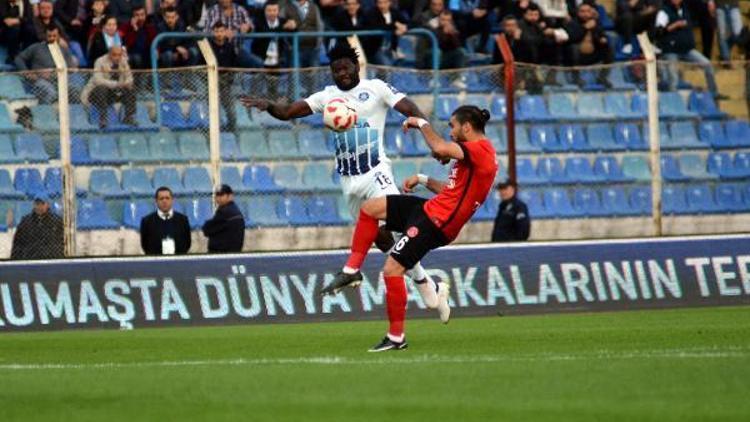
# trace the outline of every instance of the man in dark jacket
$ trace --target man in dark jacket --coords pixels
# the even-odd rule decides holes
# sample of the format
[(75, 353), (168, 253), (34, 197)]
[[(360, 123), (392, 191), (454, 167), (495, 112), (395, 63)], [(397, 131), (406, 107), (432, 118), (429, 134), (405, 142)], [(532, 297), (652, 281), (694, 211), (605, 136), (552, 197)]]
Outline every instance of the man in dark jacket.
[(492, 236), (492, 242), (503, 242), (524, 241), (528, 239), (530, 232), (530, 218), (526, 204), (516, 197), (516, 185), (507, 180), (498, 184), (498, 189), (501, 197), (501, 201), (497, 215), (495, 219)]
[[(570, 39), (570, 51), (573, 66), (589, 66), (599, 64), (611, 64), (614, 59), (614, 52), (603, 29), (598, 24), (598, 13), (591, 2), (582, 2), (577, 10), (576, 17), (568, 24)], [(608, 78), (609, 68), (601, 66), (598, 70), (597, 82), (607, 88), (612, 88)], [(580, 73), (576, 70), (574, 74), (575, 81), (579, 86), (583, 84), (580, 78)]]
[[(220, 69), (230, 69), (239, 67), (240, 63), (235, 44), (228, 39), (227, 32), (228, 29), (223, 22), (217, 21), (212, 28), (214, 37), (209, 41)], [(234, 107), (234, 98), (231, 94), (231, 89), (233, 82), (235, 72), (231, 71), (219, 70), (220, 103), (227, 117), (227, 125), (224, 129), (231, 132), (235, 131), (236, 119), (236, 115)]]
[(157, 30), (154, 24), (148, 21), (145, 7), (135, 7), (130, 21), (120, 25), (119, 30), (122, 35), (122, 41), (127, 50), (129, 62), (132, 69), (142, 69), (150, 67), (150, 50), (153, 39), (157, 36)]
[(145, 216), (141, 221), (140, 230), (141, 245), (145, 255), (163, 255), (186, 254), (191, 247), (191, 234), (188, 217), (173, 210), (173, 196), (171, 190), (167, 187), (159, 187), (155, 194), (155, 199), (157, 210)]
[(0, 45), (4, 45), (8, 50), (7, 64), (12, 63), (16, 56), (21, 51), (22, 45), (24, 28), (29, 26), (33, 20), (33, 13), (31, 3), (27, 0), (0, 0)]
[(213, 253), (234, 252), (240, 252), (243, 248), (245, 223), (244, 218), (240, 210), (234, 201), (233, 190), (229, 185), (223, 184), (215, 194), (216, 202), (218, 207), (213, 218), (205, 222), (202, 228), (203, 233), (209, 238), (208, 247), (208, 251)]
[(398, 44), (398, 37), (404, 34), (408, 29), (408, 24), (407, 20), (396, 7), (392, 7), (391, 0), (376, 0), (376, 7), (365, 14), (365, 29), (370, 30), (381, 30), (391, 32), (388, 43), (385, 36), (380, 36), (362, 37), (361, 42), (369, 63), (381, 65), (394, 65), (393, 52)]
[(38, 259), (51, 259), (64, 258), (64, 235), (62, 218), (50, 211), (49, 199), (45, 193), (39, 191), (34, 198), (33, 211), (22, 218), (14, 236), (11, 255), (11, 259), (17, 260)]
[[(289, 49), (289, 38), (260, 38), (253, 41), (251, 48), (252, 54), (258, 58), (265, 68), (279, 68), (286, 67), (287, 63), (287, 52)], [(256, 32), (263, 33), (270, 33), (291, 32), (297, 29), (295, 21), (284, 18), (280, 16), (280, 8), (277, 0), (267, 0), (264, 6), (264, 10), (263, 17), (259, 18), (255, 26)]]

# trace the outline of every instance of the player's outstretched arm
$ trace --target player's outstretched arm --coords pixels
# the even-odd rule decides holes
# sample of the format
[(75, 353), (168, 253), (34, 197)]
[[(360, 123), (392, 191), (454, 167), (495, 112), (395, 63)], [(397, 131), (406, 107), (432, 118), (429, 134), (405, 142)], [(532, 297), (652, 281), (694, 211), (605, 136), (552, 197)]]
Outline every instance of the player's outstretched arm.
[(446, 141), (436, 132), (432, 128), (428, 121), (422, 118), (410, 117), (403, 123), (404, 132), (411, 128), (418, 128), (424, 137), (429, 147), (433, 153), (433, 156), (440, 160), (446, 160), (453, 159), (462, 160), (464, 156), (463, 150), (459, 147), (457, 143)]
[(261, 111), (266, 111), (271, 115), (277, 119), (286, 121), (292, 119), (304, 117), (313, 114), (313, 112), (307, 102), (301, 100), (288, 104), (277, 103), (264, 99), (246, 96), (241, 96), (240, 101), (245, 107), (252, 108), (256, 108)]
[(404, 181), (402, 188), (405, 193), (410, 193), (414, 192), (416, 187), (421, 184), (434, 193), (438, 194), (442, 191), (446, 184), (446, 183), (429, 177), (423, 174), (417, 174), (409, 177)]
[(407, 117), (413, 117), (426, 118), (417, 105), (411, 100), (407, 96), (398, 102), (394, 105), (394, 109), (398, 111), (402, 114)]

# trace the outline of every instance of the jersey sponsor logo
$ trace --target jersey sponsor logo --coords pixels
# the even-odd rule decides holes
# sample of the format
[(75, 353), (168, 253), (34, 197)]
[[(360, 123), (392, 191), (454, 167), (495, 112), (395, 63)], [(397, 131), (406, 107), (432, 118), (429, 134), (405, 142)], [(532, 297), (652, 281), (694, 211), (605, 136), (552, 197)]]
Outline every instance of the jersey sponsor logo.
[(359, 101), (361, 102), (365, 102), (370, 98), (370, 94), (366, 92), (361, 92), (358, 97)]
[(417, 236), (419, 233), (419, 229), (415, 226), (409, 227), (406, 233), (409, 238), (413, 238)]

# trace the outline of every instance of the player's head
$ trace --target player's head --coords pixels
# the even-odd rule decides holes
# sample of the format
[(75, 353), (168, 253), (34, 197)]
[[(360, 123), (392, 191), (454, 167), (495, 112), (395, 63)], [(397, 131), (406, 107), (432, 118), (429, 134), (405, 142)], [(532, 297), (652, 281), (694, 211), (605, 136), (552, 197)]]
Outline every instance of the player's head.
[(359, 68), (358, 55), (355, 49), (351, 47), (347, 40), (342, 39), (329, 51), (328, 55), (330, 62), (330, 66), (334, 82), (339, 89), (346, 91), (356, 87), (359, 83)]
[(156, 190), (155, 195), (155, 199), (157, 207), (159, 210), (165, 213), (169, 212), (173, 206), (173, 197), (171, 189), (165, 186), (161, 186)]
[(453, 113), (449, 122), (451, 139), (457, 142), (463, 142), (478, 135), (483, 135), (485, 126), (490, 117), (489, 111), (472, 105), (464, 105), (457, 108)]

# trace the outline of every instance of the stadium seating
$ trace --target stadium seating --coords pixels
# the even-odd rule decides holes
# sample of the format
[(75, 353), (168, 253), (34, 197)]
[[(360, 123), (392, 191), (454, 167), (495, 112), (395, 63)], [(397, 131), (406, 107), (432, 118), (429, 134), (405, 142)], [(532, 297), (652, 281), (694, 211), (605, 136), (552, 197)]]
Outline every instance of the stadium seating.
[(57, 107), (52, 105), (40, 104), (31, 108), (31, 110), (33, 121), (33, 126), (35, 130), (43, 132), (59, 132), (60, 126)]
[(678, 160), (681, 172), (690, 178), (697, 181), (704, 180), (718, 179), (718, 174), (708, 173), (706, 161), (696, 154), (681, 154)]
[(561, 145), (564, 150), (571, 150), (577, 152), (588, 152), (593, 150), (586, 139), (581, 126), (579, 125), (563, 124), (558, 126), (558, 139)]
[(567, 157), (565, 160), (565, 165), (564, 180), (569, 183), (581, 183), (585, 184), (596, 183), (601, 183), (605, 182), (604, 176), (600, 174), (595, 174), (590, 162), (586, 157), (577, 156), (573, 157)]
[(83, 199), (78, 202), (76, 226), (77, 230), (98, 230), (117, 229), (121, 225), (111, 217), (103, 200), (94, 198), (96, 199)]
[(622, 162), (622, 170), (624, 175), (637, 181), (647, 182), (651, 180), (651, 173), (649, 165), (645, 158), (642, 156), (624, 156)]
[(721, 183), (716, 186), (715, 195), (718, 208), (727, 212), (747, 212), (749, 209), (747, 205), (743, 202), (741, 185)]
[(666, 154), (662, 154), (660, 158), (662, 177), (666, 180), (670, 182), (682, 182), (687, 181), (690, 179), (687, 175), (683, 174), (680, 168), (678, 160), (674, 156)]
[(244, 185), (243, 181), (238, 168), (234, 166), (223, 166), (220, 170), (220, 175), (221, 183), (229, 185), (235, 192), (239, 194), (246, 193), (250, 191), (250, 189)]
[(636, 125), (632, 123), (619, 123), (614, 126), (615, 141), (617, 144), (622, 146), (628, 150), (648, 150), (649, 146), (641, 135), (640, 131)]
[[(23, 192), (17, 191), (13, 184), (9, 171), (6, 169), (0, 169), (0, 198), (7, 199), (21, 199), (23, 196)], [(1, 218), (4, 214), (0, 214)]]
[[(242, 131), (239, 136), (239, 157), (233, 157), (236, 158), (261, 160), (264, 159), (271, 159), (274, 157), (270, 150), (267, 142), (262, 131)], [(226, 146), (222, 145), (222, 156), (229, 151), (225, 150)]]
[(579, 117), (586, 120), (606, 120), (615, 118), (619, 116), (610, 113), (605, 109), (602, 95), (598, 94), (583, 93), (578, 96), (576, 107)]
[(90, 174), (89, 179), (89, 191), (94, 194), (105, 197), (123, 197), (127, 194), (121, 187), (114, 169), (93, 169)]
[[(242, 152), (238, 144), (236, 137), (233, 133), (226, 133), (222, 132), (220, 136), (219, 147), (219, 153), (222, 160), (234, 161), (239, 160), (243, 157)], [(265, 146), (265, 141), (263, 141), (263, 142)]]
[(728, 153), (709, 153), (707, 161), (707, 166), (708, 172), (717, 175), (722, 179), (742, 179), (748, 176), (742, 169), (736, 169), (731, 157)]
[[(89, 165), (94, 164), (90, 156), (86, 143), (84, 139), (78, 136), (71, 136), (71, 160), (72, 164), (77, 165)], [(0, 157), (2, 154), (2, 138), (0, 134)], [(2, 162), (2, 158), (0, 158), (0, 162)]]
[(699, 141), (693, 123), (688, 121), (683, 121), (679, 122), (670, 123), (670, 133), (669, 142), (661, 144), (666, 148), (673, 147), (673, 148), (698, 149), (706, 148), (706, 145)]
[(552, 120), (553, 118), (549, 113), (543, 97), (535, 95), (527, 95), (519, 97), (518, 101), (518, 109), (516, 115), (516, 120), (524, 122), (544, 122)]
[(94, 165), (95, 164), (116, 164), (124, 161), (121, 157), (119, 152), (118, 145), (114, 137), (107, 135), (102, 136), (91, 136), (89, 143), (89, 154)]
[(698, 129), (700, 139), (702, 143), (709, 145), (713, 148), (717, 149), (724, 148), (729, 148), (733, 146), (726, 135), (722, 123), (717, 121), (704, 121), (699, 124)]
[(268, 143), (270, 152), (274, 157), (284, 159), (299, 158), (300, 154), (297, 143), (296, 135), (294, 131), (285, 129), (268, 130)]
[(685, 191), (688, 208), (688, 212), (693, 214), (698, 213), (702, 214), (707, 213), (713, 213), (721, 210), (717, 203), (716, 203), (713, 190), (708, 185), (702, 184), (697, 185), (688, 185)]
[(309, 216), (312, 221), (322, 225), (341, 225), (346, 223), (338, 214), (338, 207), (336, 201), (336, 197), (329, 195), (325, 195), (323, 196), (315, 196), (309, 199), (308, 206)]
[(152, 161), (156, 158), (151, 153), (149, 147), (149, 143), (143, 135), (135, 133), (129, 133), (121, 136), (118, 140), (120, 155), (125, 161), (132, 162), (145, 162)]
[(328, 158), (332, 156), (333, 152), (330, 148), (330, 144), (326, 138), (325, 133), (321, 130), (304, 130), (299, 133), (299, 147), (302, 155), (313, 159)]
[[(571, 98), (570, 94), (564, 93), (553, 93), (549, 95), (549, 114), (553, 119), (565, 121), (566, 120), (575, 120), (580, 118), (579, 114), (577, 113)], [(544, 118), (539, 120), (545, 120)], [(540, 113), (541, 109), (539, 109)]]
[(449, 168), (445, 166), (434, 160), (430, 159), (431, 160), (424, 161), (421, 166), (420, 173), (424, 174), (431, 178), (442, 181), (448, 180), (448, 174)]
[(711, 93), (704, 91), (692, 91), (689, 96), (688, 103), (688, 109), (693, 112), (697, 113), (704, 119), (725, 119), (728, 114), (719, 110), (715, 102)]
[(179, 104), (175, 102), (161, 102), (161, 124), (173, 130), (181, 130), (194, 129), (196, 125), (191, 125), (185, 117)]
[[(10, 133), (11, 132), (19, 132), (24, 129), (18, 124), (12, 121), (9, 111), (4, 103), (0, 103), (0, 132)], [(3, 91), (7, 88), (3, 87)]]
[(17, 157), (13, 147), (13, 143), (9, 135), (4, 134), (0, 134), (0, 164), (7, 164), (21, 162), (22, 160), (21, 158)]
[(272, 177), (269, 167), (262, 165), (250, 165), (245, 168), (243, 174), (243, 184), (253, 192), (264, 193), (277, 193), (282, 192), (284, 188), (277, 185)]
[(663, 187), (662, 192), (662, 212), (665, 214), (685, 214), (689, 213), (685, 192), (681, 187), (668, 185)]
[(153, 173), (153, 181), (152, 185), (155, 189), (162, 186), (170, 187), (174, 195), (185, 195), (190, 193), (189, 190), (184, 187), (177, 169), (173, 167), (163, 167), (159, 168), (156, 168)]
[(594, 165), (594, 174), (608, 182), (614, 183), (618, 183), (631, 181), (635, 180), (633, 178), (624, 174), (615, 157), (604, 155), (595, 158)]
[(411, 160), (397, 160), (399, 161), (394, 161), (392, 166), (393, 174), (396, 180), (396, 183), (400, 186), (406, 178), (410, 176), (418, 173), (417, 165), (415, 161)]
[[(437, 108), (435, 112), (439, 120), (449, 121), (453, 111), (459, 106), (459, 102), (457, 97), (453, 96), (442, 96), (438, 98), (436, 105)], [(465, 103), (470, 104), (467, 100)]]
[(16, 135), (14, 147), (16, 156), (25, 161), (35, 163), (47, 162), (50, 158), (44, 147), (42, 139), (40, 135), (33, 133), (23, 133)]
[(601, 200), (597, 191), (590, 188), (580, 188), (574, 190), (573, 197), (573, 208), (580, 214), (590, 217), (598, 217), (607, 215), (607, 211), (603, 208)]
[(155, 191), (144, 169), (140, 168), (130, 168), (122, 170), (122, 187), (125, 192), (137, 196), (146, 196), (151, 197)]
[[(73, 132), (90, 132), (99, 131), (99, 126), (92, 124), (89, 120), (89, 116), (82, 104), (70, 104), (69, 108), (70, 110), (70, 127)], [(113, 114), (114, 116), (114, 109), (112, 109)]]
[(567, 145), (560, 143), (556, 133), (552, 126), (533, 126), (530, 131), (531, 143), (540, 147), (545, 152), (553, 153), (558, 152), (562, 152), (567, 150)]
[[(152, 120), (150, 116), (147, 108), (145, 104), (141, 103), (136, 103), (136, 111), (135, 118), (137, 125), (136, 127), (132, 127), (128, 130), (135, 130), (154, 131), (159, 129), (159, 126)], [(125, 111), (121, 109), (121, 116)]]
[(539, 177), (550, 182), (550, 183), (557, 184), (565, 183), (568, 181), (564, 174), (564, 170), (560, 161), (557, 157), (541, 157), (537, 162), (537, 173)]
[(635, 187), (631, 189), (629, 198), (632, 209), (636, 215), (651, 215), (652, 211), (652, 195), (649, 187)]
[(123, 226), (132, 229), (139, 229), (142, 218), (155, 210), (154, 204), (143, 200), (139, 201), (126, 201), (123, 205)]
[(538, 153), (542, 151), (541, 147), (532, 143), (530, 140), (528, 131), (525, 126), (520, 125), (516, 125), (514, 130), (515, 134), (515, 141), (516, 151), (519, 153)]
[(283, 164), (275, 166), (273, 173), (273, 179), (276, 184), (277, 185), (283, 188), (287, 191), (303, 191), (307, 190), (307, 187), (303, 185), (300, 174), (296, 166), (291, 164)]
[(286, 219), (292, 226), (304, 226), (318, 223), (316, 221), (312, 220), (308, 212), (307, 205), (305, 199), (299, 196), (290, 195), (282, 198), (277, 202), (277, 213), (282, 219)]
[(729, 143), (732, 147), (750, 147), (750, 125), (747, 121), (731, 120), (726, 123), (726, 132)]
[(601, 192), (602, 215), (623, 216), (628, 216), (638, 214), (632, 208), (630, 204), (623, 188), (618, 186), (613, 187), (604, 187)]
[(19, 192), (31, 197), (36, 193), (45, 191), (40, 171), (36, 168), (20, 168), (15, 171), (13, 180), (14, 182), (14, 189)]
[[(179, 156), (184, 160), (200, 160), (205, 161), (209, 159), (210, 153), (208, 144), (206, 139), (202, 134), (195, 132), (185, 132), (179, 134), (178, 138), (179, 144)], [(227, 141), (224, 139), (228, 136), (234, 137), (234, 134), (228, 133), (222, 133), (220, 139), (220, 145), (225, 143), (231, 143), (232, 141)], [(233, 141), (234, 145), (236, 146), (236, 140)]]
[(562, 188), (553, 188), (549, 189), (545, 189), (543, 196), (546, 209), (554, 215), (561, 218), (573, 218), (580, 217), (584, 215), (583, 211), (575, 208), (572, 203), (566, 189)]
[(635, 110), (630, 107), (627, 99), (624, 93), (607, 93), (604, 97), (604, 112), (609, 115), (616, 117), (618, 120), (627, 119), (643, 119), (646, 117), (646, 113), (641, 110)]
[(34, 96), (26, 92), (23, 86), (23, 82), (20, 75), (16, 74), (0, 74), (0, 86), (3, 88), (0, 91), (0, 98), (10, 101), (25, 100), (33, 99)]
[(205, 221), (213, 217), (213, 209), (210, 197), (201, 197), (199, 198), (195, 198), (187, 199), (183, 209), (187, 216), (191, 229), (194, 230), (200, 229), (205, 222)]
[(518, 183), (522, 185), (540, 185), (545, 183), (549, 180), (538, 175), (535, 169), (533, 164), (529, 158), (522, 158), (519, 157), (516, 163), (516, 167)]
[(680, 93), (676, 92), (662, 92), (659, 96), (659, 109), (660, 117), (671, 119), (678, 119), (695, 118), (699, 116), (696, 113), (689, 110), (688, 109)]
[(259, 124), (256, 121), (252, 120), (247, 108), (238, 102), (234, 104), (236, 116), (236, 127), (241, 130), (260, 130), (261, 128)]
[(181, 161), (185, 159), (180, 152), (175, 135), (170, 132), (162, 131), (149, 136), (149, 147), (150, 159), (163, 162), (172, 162)]
[(191, 194), (196, 194), (211, 195), (213, 188), (213, 184), (207, 169), (200, 167), (189, 167), (184, 170), (183, 177), (183, 183), (186, 193)]
[(608, 124), (596, 123), (598, 124), (591, 124), (587, 126), (586, 130), (588, 142), (593, 150), (604, 152), (611, 151), (618, 151), (626, 149), (623, 145), (618, 144), (613, 136), (612, 129)]
[(303, 169), (301, 178), (303, 189), (322, 192), (329, 191), (337, 191), (341, 189), (333, 180), (332, 173), (328, 166), (322, 163), (308, 163)]

